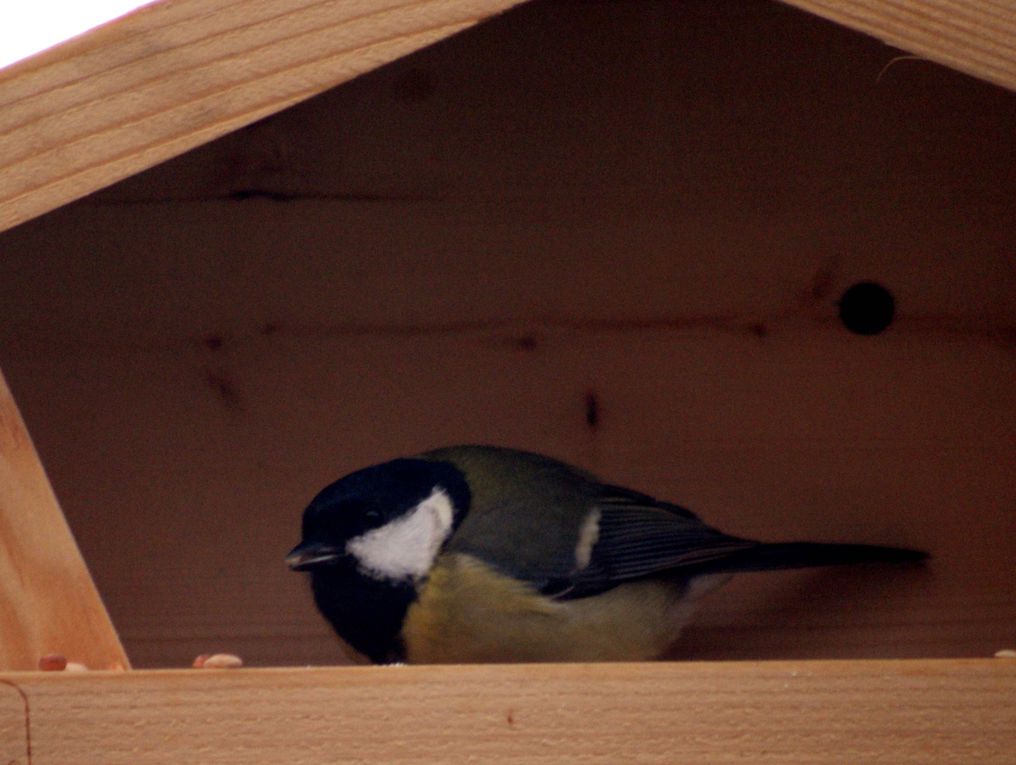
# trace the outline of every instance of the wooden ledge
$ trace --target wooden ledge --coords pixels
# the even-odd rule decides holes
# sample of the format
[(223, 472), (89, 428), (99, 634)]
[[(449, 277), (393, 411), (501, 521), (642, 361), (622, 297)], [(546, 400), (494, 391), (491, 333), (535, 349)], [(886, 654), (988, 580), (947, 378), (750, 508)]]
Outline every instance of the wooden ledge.
[(803, 762), (1010, 763), (1016, 738), (1016, 660), (986, 659), (484, 666), (303, 668), (62, 673), (23, 672), (0, 675), (0, 762), (34, 765), (201, 763), (420, 763), (424, 762), (545, 763)]

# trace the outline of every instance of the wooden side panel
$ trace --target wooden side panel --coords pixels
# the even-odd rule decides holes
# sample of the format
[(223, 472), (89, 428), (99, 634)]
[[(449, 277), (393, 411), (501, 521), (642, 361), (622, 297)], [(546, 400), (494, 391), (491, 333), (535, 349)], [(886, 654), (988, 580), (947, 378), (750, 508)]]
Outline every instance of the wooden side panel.
[(34, 669), (41, 655), (57, 652), (96, 668), (127, 665), (124, 652), (64, 519), (5, 380), (0, 375), (0, 669)]
[(330, 1), (290, 0), (256, 3), (234, 0), (186, 0), (150, 5), (93, 33), (0, 73), (0, 231), (55, 208), (454, 33), (515, 3), (509, 0)]
[(989, 2), (968, 2), (964, 0), (813, 0), (783, 0), (791, 4), (879, 38), (892, 45), (1016, 91), (1016, 3), (1011, 0), (993, 0)]
[(584, 762), (593, 765), (635, 761), (649, 765), (677, 763), (929, 763), (1011, 763), (1016, 716), (1016, 661), (976, 661), (738, 663), (728, 664), (493, 666), (147, 672), (66, 677), (36, 674), (11, 675), (31, 704), (32, 765), (92, 765), (98, 756), (107, 765), (166, 765), (183, 762), (234, 765), (287, 762), (315, 765), (481, 762), (507, 765)]

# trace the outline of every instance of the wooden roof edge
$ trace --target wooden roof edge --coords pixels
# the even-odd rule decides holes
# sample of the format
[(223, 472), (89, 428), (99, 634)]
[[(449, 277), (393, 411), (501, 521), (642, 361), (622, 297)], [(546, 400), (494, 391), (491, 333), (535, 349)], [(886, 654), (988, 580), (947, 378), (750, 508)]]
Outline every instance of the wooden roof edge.
[(253, 4), (242, 0), (178, 0), (153, 4), (0, 72), (0, 231), (6, 230), (442, 39), (522, 2), (518, 0), (283, 0)]
[(786, 3), (879, 39), (892, 46), (1011, 90), (1016, 90), (1016, 0), (781, 0)]
[[(446, 37), (516, 5), (524, 0), (275, 0), (255, 4), (242, 0), (176, 0), (149, 6), (0, 72), (0, 232), (29, 220)], [(886, 43), (1016, 91), (1016, 0), (782, 0), (788, 4), (882, 39)]]

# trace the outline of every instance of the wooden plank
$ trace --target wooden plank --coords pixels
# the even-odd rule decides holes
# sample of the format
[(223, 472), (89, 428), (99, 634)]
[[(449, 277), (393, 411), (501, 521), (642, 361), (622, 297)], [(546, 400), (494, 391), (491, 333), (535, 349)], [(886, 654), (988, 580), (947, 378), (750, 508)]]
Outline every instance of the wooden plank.
[[(296, 762), (306, 765), (357, 763), (604, 763), (869, 763), (1011, 763), (1016, 732), (1016, 661), (988, 659), (968, 661), (707, 663), (280, 669), (223, 671), (146, 671), (82, 674), (33, 673), (0, 677), (25, 693), (31, 711), (31, 765), (91, 765), (99, 752), (106, 765), (157, 765), (187, 761), (221, 765)], [(20, 742), (17, 726), (11, 726), (9, 747)]]
[(28, 699), (15, 683), (0, 677), (0, 761), (6, 765), (31, 765), (28, 727)]
[(891, 45), (1016, 91), (1016, 0), (859, 0), (783, 0), (789, 4), (801, 8), (862, 32), (875, 36)]
[[(148, 6), (98, 31), (0, 72), (0, 231), (43, 213), (463, 29), (485, 17), (516, 4), (519, 0), (416, 0), (412, 2), (317, 2), (313, 0), (279, 0), (252, 4), (235, 0), (189, 0)], [(1014, 48), (1016, 13), (1012, 2), (970, 4), (952, 0), (888, 3), (869, 0), (846, 4), (808, 0), (794, 4), (1007, 87), (1016, 87)]]
[(125, 666), (128, 661), (54, 496), (5, 380), (0, 374), (0, 669), (35, 669), (40, 655), (59, 653), (93, 667)]
[(331, 0), (280, 0), (252, 3), (245, 0), (182, 0), (170, 3), (156, 3), (70, 43), (0, 73), (0, 231), (176, 155), (465, 28), (519, 0)]
[[(253, 322), (403, 328), (553, 318), (565, 323), (742, 320), (821, 310), (823, 319), (834, 319), (836, 297), (854, 279), (875, 278), (897, 292), (901, 311), (926, 323), (987, 332), (1014, 318), (1010, 220), (1016, 218), (1016, 165), (1013, 161), (1016, 96), (938, 67), (902, 66), (875, 82), (892, 53), (875, 41), (777, 3), (613, 3), (535, 3), (131, 179), (45, 221), (4, 235), (0, 290), (10, 326), (35, 337), (157, 345), (205, 331), (226, 335), (255, 333)], [(586, 66), (613, 54), (627, 62), (623, 68)], [(65, 257), (82, 247), (95, 259)], [(109, 279), (119, 279), (122, 289), (102, 289)], [(129, 278), (147, 289), (126, 288)]]
[[(82, 353), (44, 354), (18, 360), (31, 412), (46, 426), (47, 459), (135, 666), (186, 666), (196, 654), (216, 650), (236, 651), (252, 664), (329, 663), (341, 659), (335, 639), (315, 610), (305, 580), (287, 570), (281, 558), (298, 537), (301, 508), (322, 485), (365, 464), (447, 443), (485, 441), (545, 451), (597, 471), (607, 479), (686, 504), (726, 531), (764, 539), (809, 538), (913, 545), (935, 555), (926, 569), (871, 568), (744, 575), (711, 597), (676, 648), (681, 658), (786, 658), (986, 655), (1012, 644), (1016, 612), (1011, 562), (1016, 556), (1016, 486), (1012, 480), (1014, 354), (989, 340), (926, 334), (903, 321), (889, 336), (869, 340), (821, 326), (773, 325), (767, 338), (723, 329), (564, 331), (533, 324), (503, 331), (344, 334), (282, 327), (270, 335), (227, 336), (216, 349), (186, 343), (161, 349), (95, 344)], [(590, 393), (598, 402), (598, 422), (590, 424), (585, 410)], [(75, 395), (55, 410), (51, 403), (65, 397), (72, 380)], [(83, 463), (80, 453), (104, 457)]]
[[(228, 198), (230, 194), (263, 195), (278, 200), (403, 201), (429, 205), (452, 200), (487, 201), (490, 218), (498, 221), (529, 200), (571, 202), (570, 211), (611, 203), (619, 225), (630, 219), (628, 248), (638, 249), (645, 206), (669, 203), (688, 216), (716, 215), (713, 227), (720, 235), (727, 220), (754, 213), (773, 220), (772, 236), (813, 224), (817, 230), (799, 230), (799, 246), (808, 246), (825, 230), (849, 229), (880, 242), (894, 232), (857, 229), (878, 224), (901, 204), (932, 206), (925, 218), (933, 227), (959, 203), (988, 218), (1012, 216), (1016, 172), (1011, 157), (1016, 109), (1014, 94), (935, 65), (909, 61), (886, 68), (900, 53), (873, 39), (791, 7), (767, 1), (647, 3), (617, 0), (605, 3), (542, 3), (525, 5), (438, 46), (427, 49), (107, 190), (92, 201), (107, 203)], [(675, 238), (672, 259), (680, 257), (684, 218), (665, 232)], [(550, 229), (543, 246), (554, 246), (566, 231)], [(625, 66), (592, 65), (617, 59)]]

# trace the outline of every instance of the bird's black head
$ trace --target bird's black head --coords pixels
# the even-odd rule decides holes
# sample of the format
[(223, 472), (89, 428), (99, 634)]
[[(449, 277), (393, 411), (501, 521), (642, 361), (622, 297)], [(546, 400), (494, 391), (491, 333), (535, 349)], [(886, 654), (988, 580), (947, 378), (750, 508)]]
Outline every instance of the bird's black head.
[(383, 579), (400, 579), (399, 571), (419, 562), (424, 552), (436, 552), (447, 537), (459, 524), (468, 509), (470, 494), (463, 474), (449, 463), (419, 459), (398, 459), (353, 473), (329, 485), (314, 498), (303, 514), (302, 541), (287, 557), (287, 562), (293, 570), (310, 571), (338, 564), (342, 558), (349, 558), (367, 572)]
[(309, 572), (317, 606), (343, 639), (376, 662), (399, 659), (398, 635), (403, 617), (416, 595), (416, 585), (425, 577), (443, 544), (459, 525), (469, 508), (470, 492), (463, 474), (450, 463), (418, 459), (399, 459), (352, 473), (323, 489), (303, 512), (302, 541), (286, 557), (291, 569)]

